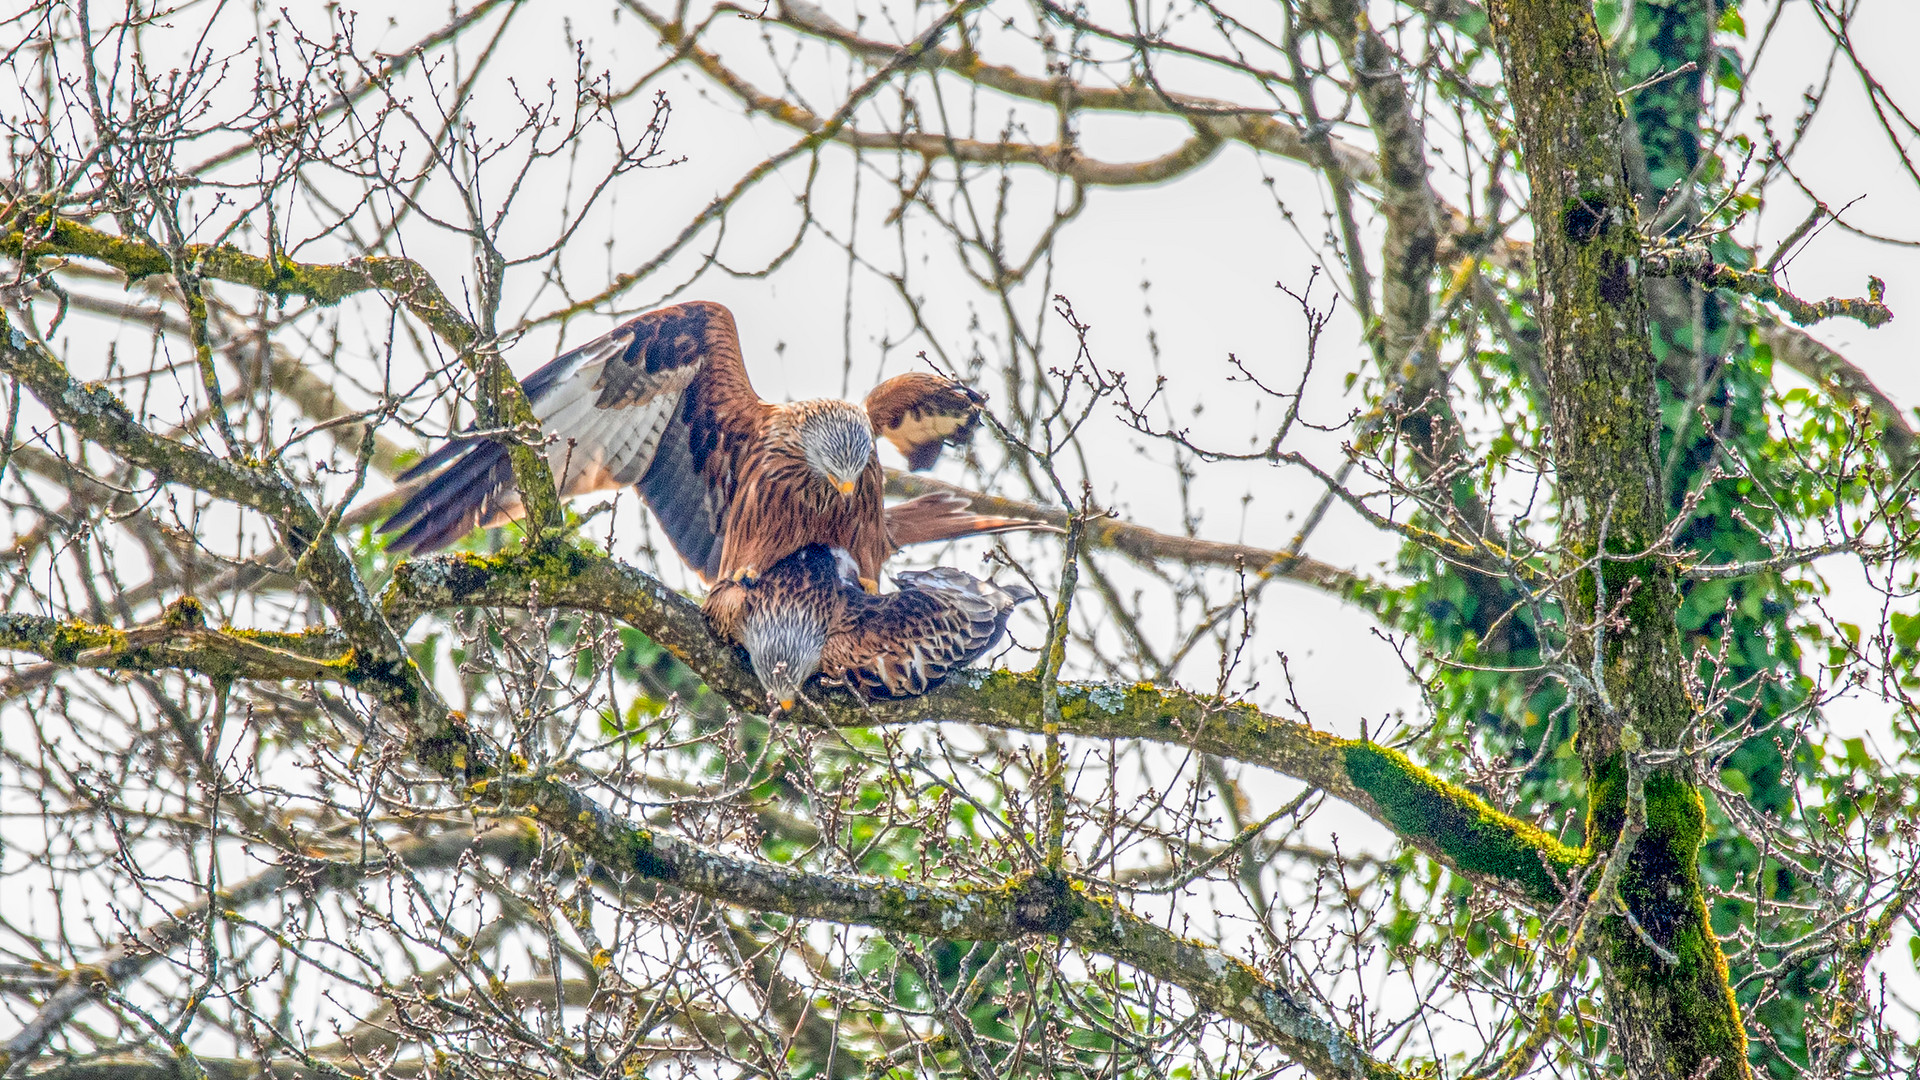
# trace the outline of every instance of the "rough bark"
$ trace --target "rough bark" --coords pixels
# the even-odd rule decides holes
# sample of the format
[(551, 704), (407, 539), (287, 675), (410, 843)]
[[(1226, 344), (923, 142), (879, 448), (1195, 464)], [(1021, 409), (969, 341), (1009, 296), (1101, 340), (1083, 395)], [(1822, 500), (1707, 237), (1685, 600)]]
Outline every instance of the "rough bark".
[[(1629, 815), (1627, 752), (1678, 747), (1691, 716), (1684, 685), (1685, 661), (1676, 630), (1677, 584), (1672, 564), (1645, 554), (1659, 542), (1667, 518), (1660, 468), (1654, 360), (1649, 347), (1640, 228), (1622, 152), (1622, 114), (1590, 8), (1574, 0), (1498, 0), (1490, 6), (1531, 186), (1551, 431), (1563, 509), (1562, 549), (1572, 565), (1592, 565), (1575, 580), (1575, 617), (1593, 622), (1572, 651), (1591, 684), (1580, 688), (1580, 746), (1590, 788), (1589, 847), (1604, 851)], [(1744, 1032), (1698, 882), (1697, 856), (1704, 829), (1704, 805), (1685, 759), (1651, 769), (1645, 783), (1646, 826), (1619, 881), (1619, 894), (1632, 918), (1610, 914), (1595, 952), (1601, 963), (1614, 1039), (1633, 1076), (1743, 1078), (1749, 1075)]]

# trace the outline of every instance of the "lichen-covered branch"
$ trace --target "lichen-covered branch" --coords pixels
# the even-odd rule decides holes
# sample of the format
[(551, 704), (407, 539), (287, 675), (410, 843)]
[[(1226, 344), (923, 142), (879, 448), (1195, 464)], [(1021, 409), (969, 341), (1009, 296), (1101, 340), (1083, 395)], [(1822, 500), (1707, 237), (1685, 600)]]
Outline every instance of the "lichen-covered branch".
[[(1361, 740), (1341, 739), (1235, 701), (1154, 685), (1067, 684), (1060, 691), (1060, 730), (1088, 738), (1145, 740), (1188, 747), (1292, 775), (1366, 811), (1415, 846), (1476, 881), (1512, 891), (1545, 908), (1560, 902), (1563, 877), (1585, 863), (1586, 854), (1494, 809), (1476, 796), (1433, 776), (1393, 750)], [(763, 691), (733, 650), (711, 635), (696, 605), (639, 571), (593, 553), (576, 550), (486, 557), (461, 553), (400, 564), (382, 602), (387, 613), (402, 623), (430, 610), (464, 606), (539, 607), (596, 611), (632, 624), (690, 666), (712, 689), (745, 710), (763, 708)], [(923, 698), (865, 705), (840, 692), (816, 696), (809, 717), (821, 723), (854, 727), (952, 721), (1039, 733), (1045, 730), (1039, 677), (1032, 673), (996, 671), (965, 674)]]
[[(1061, 731), (1089, 738), (1145, 740), (1185, 746), (1300, 778), (1368, 812), (1412, 844), (1474, 880), (1513, 891), (1540, 907), (1559, 903), (1564, 876), (1584, 864), (1586, 856), (1421, 769), (1396, 751), (1362, 740), (1341, 739), (1238, 702), (1150, 685), (1069, 684), (1059, 687)], [(734, 650), (711, 635), (696, 605), (632, 567), (577, 548), (487, 555), (458, 554), (401, 563), (381, 602), (385, 614), (403, 624), (430, 610), (475, 606), (527, 607), (597, 612), (633, 624), (700, 674), (710, 687), (744, 710), (762, 707), (762, 691)], [(343, 637), (332, 631), (279, 635), (191, 627), (197, 606), (183, 601), (155, 626), (128, 631), (30, 615), (0, 618), (0, 647), (29, 650), (57, 663), (123, 670), (185, 669), (225, 678), (326, 680), (352, 684), (359, 678)], [(866, 705), (841, 692), (816, 696), (814, 719), (833, 725), (855, 727), (958, 721), (1039, 733), (1045, 729), (1039, 678), (1034, 673), (970, 672), (927, 697)]]
[[(350, 563), (337, 577), (329, 561), (345, 559), (335, 543), (290, 544), (315, 555), (309, 577), (336, 595), (341, 637), (351, 646), (352, 673), (405, 729), (411, 755), (476, 800), (542, 822), (610, 871), (631, 873), (728, 904), (897, 930), (993, 941), (1052, 932), (1182, 987), (1197, 1001), (1241, 1022), (1322, 1077), (1395, 1077), (1346, 1034), (1258, 972), (1212, 948), (1180, 939), (1058, 878), (1014, 877), (1002, 890), (972, 891), (819, 875), (719, 855), (620, 820), (554, 776), (516, 774), (433, 695), (405, 654), (384, 614), (369, 603)], [(130, 463), (276, 517), (289, 538), (313, 527), (317, 514), (277, 473), (258, 465), (228, 462), (147, 432), (105, 389), (80, 387), (41, 347), (0, 323), (0, 368), (30, 388), (43, 404), (85, 437), (108, 447)], [(624, 616), (640, 619), (650, 610), (678, 632), (688, 658), (699, 652), (736, 687), (749, 682), (743, 669), (707, 631), (696, 609), (660, 585), (604, 559), (535, 548), (492, 561), (455, 557), (410, 564), (387, 595), (386, 612), (404, 613), (408, 596), (443, 605), (470, 591), (517, 582), (516, 604), (564, 594), (561, 583), (591, 582), (588, 592), (602, 595), (615, 582), (630, 582)], [(196, 604), (179, 604), (156, 627), (120, 632), (33, 619), (8, 621), (14, 641), (66, 662), (98, 661), (102, 667), (174, 658), (229, 678), (246, 669), (307, 678), (332, 672), (291, 649), (296, 635), (274, 637), (270, 644), (202, 626)], [(19, 1045), (37, 1047), (65, 1019), (50, 1012)], [(371, 672), (362, 657), (366, 652), (390, 658)]]
[[(479, 337), (476, 329), (453, 305), (425, 269), (412, 259), (369, 255), (338, 264), (301, 263), (282, 257), (274, 259), (248, 254), (228, 245), (189, 245), (184, 253), (206, 279), (241, 285), (275, 297), (308, 299), (329, 306), (361, 292), (380, 291), (395, 297), (450, 347), (460, 352), (470, 349)], [(121, 237), (52, 213), (26, 214), (15, 208), (9, 215), (5, 233), (0, 233), (0, 252), (22, 261), (47, 256), (76, 256), (98, 261), (122, 271), (131, 280), (172, 272), (167, 252), (132, 239)]]
[(215, 678), (349, 682), (350, 651), (343, 637), (326, 628), (306, 634), (245, 633), (207, 627), (198, 604), (185, 598), (170, 606), (161, 619), (147, 626), (123, 629), (29, 614), (0, 613), (0, 650), (28, 652), (64, 666), (128, 672), (178, 668)]
[[(1548, 411), (1561, 514), (1560, 551), (1573, 579), (1565, 603), (1590, 629), (1572, 636), (1571, 668), (1592, 674), (1578, 698), (1578, 745), (1588, 778), (1588, 845), (1610, 847), (1627, 822), (1629, 730), (1655, 750), (1677, 751), (1694, 716), (1688, 693), (1689, 659), (1677, 632), (1678, 588), (1673, 563), (1649, 555), (1668, 527), (1669, 508), (1662, 478), (1655, 364), (1649, 343), (1644, 242), (1623, 161), (1622, 113), (1592, 6), (1583, 0), (1493, 0), (1488, 4), (1531, 186)], [(1745, 1035), (1718, 940), (1710, 926), (1697, 869), (1706, 810), (1684, 754), (1645, 778), (1646, 826), (1619, 881), (1626, 912), (1606, 918), (1594, 950), (1601, 967), (1612, 1034), (1632, 1075), (1745, 1080), (1750, 1075)]]
[(1782, 287), (1773, 275), (1765, 270), (1743, 269), (1715, 261), (1705, 246), (1650, 249), (1645, 256), (1646, 273), (1651, 276), (1684, 278), (1709, 289), (1722, 289), (1750, 296), (1779, 308), (1796, 324), (1805, 326), (1832, 318), (1852, 318), (1871, 328), (1877, 328), (1894, 318), (1884, 301), (1884, 283), (1875, 277), (1869, 277), (1865, 298), (1828, 298), (1816, 301), (1803, 300)]

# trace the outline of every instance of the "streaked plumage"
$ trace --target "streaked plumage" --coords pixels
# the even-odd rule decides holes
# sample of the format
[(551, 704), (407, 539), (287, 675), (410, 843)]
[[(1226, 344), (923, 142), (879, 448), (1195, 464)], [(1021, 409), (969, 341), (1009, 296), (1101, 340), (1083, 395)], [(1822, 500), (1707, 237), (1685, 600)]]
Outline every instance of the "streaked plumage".
[(896, 573), (897, 592), (869, 596), (857, 583), (858, 567), (846, 552), (810, 544), (760, 575), (752, 587), (724, 581), (710, 593), (704, 609), (711, 627), (723, 639), (744, 648), (772, 704), (789, 709), (808, 680), (817, 674), (826, 683), (844, 685), (868, 699), (913, 697), (935, 688), (954, 671), (979, 658), (1000, 639), (1012, 608), (1035, 595), (1023, 585), (1000, 586), (949, 567)]
[[(876, 432), (891, 440), (918, 469), (932, 465), (942, 444), (965, 438), (976, 421), (981, 395), (936, 375), (906, 374), (877, 386), (868, 399), (887, 425), (883, 430), (861, 405), (826, 399), (777, 405), (760, 400), (747, 377), (733, 317), (723, 305), (692, 301), (640, 316), (546, 364), (521, 384), (550, 442), (547, 453), (563, 497), (636, 485), (681, 556), (708, 582), (761, 572), (810, 542), (846, 549), (866, 581), (874, 582), (891, 545), (882, 508), (883, 472), (873, 449)], [(468, 435), (439, 448), (401, 478), (430, 477), (385, 524), (391, 551), (428, 551), (447, 546), (476, 527), (503, 523), (522, 513), (504, 442)]]

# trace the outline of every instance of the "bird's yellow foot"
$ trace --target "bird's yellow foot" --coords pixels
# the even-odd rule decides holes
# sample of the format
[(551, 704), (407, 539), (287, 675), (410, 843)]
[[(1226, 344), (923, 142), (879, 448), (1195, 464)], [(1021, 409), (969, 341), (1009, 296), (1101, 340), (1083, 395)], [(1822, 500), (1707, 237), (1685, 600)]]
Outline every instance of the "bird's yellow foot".
[(758, 573), (753, 567), (744, 567), (735, 571), (729, 578), (731, 582), (747, 587), (752, 587), (757, 583)]
[(861, 577), (859, 583), (864, 591), (870, 595), (877, 595), (880, 590), (878, 580)]

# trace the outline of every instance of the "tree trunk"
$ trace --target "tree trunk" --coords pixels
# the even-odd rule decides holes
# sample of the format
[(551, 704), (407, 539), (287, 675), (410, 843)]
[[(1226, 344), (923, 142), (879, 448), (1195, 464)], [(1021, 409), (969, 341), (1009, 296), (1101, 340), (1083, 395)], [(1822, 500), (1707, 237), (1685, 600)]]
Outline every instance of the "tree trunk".
[[(1494, 0), (1490, 8), (1531, 184), (1550, 424), (1562, 499), (1562, 549), (1571, 566), (1608, 556), (1576, 580), (1569, 619), (1576, 631), (1570, 658), (1595, 684), (1580, 689), (1580, 746), (1589, 785), (1588, 841), (1595, 852), (1610, 852), (1630, 810), (1626, 751), (1640, 741), (1649, 749), (1675, 749), (1690, 719), (1685, 663), (1675, 624), (1678, 593), (1671, 562), (1647, 552), (1659, 539), (1668, 515), (1661, 480), (1654, 360), (1650, 350), (1638, 218), (1623, 159), (1623, 116), (1589, 6), (1579, 0)], [(1634, 845), (1618, 891), (1633, 919), (1621, 916), (1611, 898), (1597, 898), (1607, 916), (1595, 951), (1603, 970), (1613, 1039), (1634, 1076), (1748, 1078), (1745, 1035), (1699, 885), (1696, 862), (1704, 825), (1704, 804), (1685, 761), (1652, 769), (1645, 782), (1646, 829)]]

